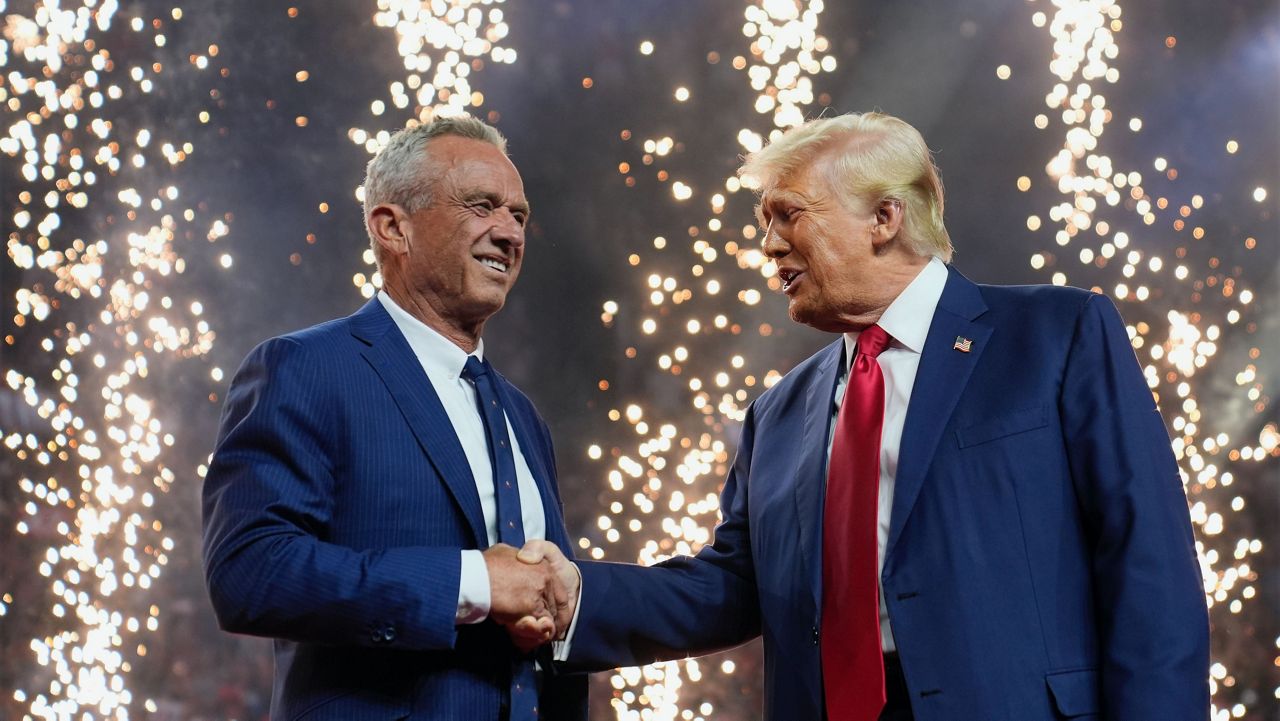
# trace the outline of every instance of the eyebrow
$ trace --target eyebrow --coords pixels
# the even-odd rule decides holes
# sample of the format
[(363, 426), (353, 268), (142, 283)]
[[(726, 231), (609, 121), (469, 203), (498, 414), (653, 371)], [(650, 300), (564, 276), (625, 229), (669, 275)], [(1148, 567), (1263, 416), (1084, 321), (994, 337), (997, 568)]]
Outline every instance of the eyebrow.
[(487, 200), (495, 207), (506, 205), (513, 212), (523, 212), (526, 216), (532, 212), (527, 202), (515, 202), (508, 205), (502, 202), (502, 198), (497, 194), (493, 192), (477, 190), (462, 194), (463, 201), (467, 203), (478, 200)]
[(775, 190), (766, 191), (761, 197), (762, 204), (775, 205), (790, 202), (803, 204), (804, 200), (801, 194), (788, 190)]
[(799, 194), (792, 191), (771, 189), (764, 192), (761, 196), (760, 201), (756, 206), (756, 214), (758, 222), (764, 226), (765, 213), (767, 208), (788, 204), (793, 204), (804, 205), (804, 198)]

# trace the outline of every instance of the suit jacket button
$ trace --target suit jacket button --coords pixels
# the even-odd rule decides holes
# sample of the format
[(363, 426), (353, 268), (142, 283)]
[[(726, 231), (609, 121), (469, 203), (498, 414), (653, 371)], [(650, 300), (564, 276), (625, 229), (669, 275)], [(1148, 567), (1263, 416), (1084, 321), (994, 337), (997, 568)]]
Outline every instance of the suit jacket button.
[(394, 628), (388, 627), (383, 633), (382, 637), (384, 641), (390, 642), (395, 639), (396, 635)]
[(811, 631), (812, 637), (812, 641), (814, 645), (818, 645), (820, 640), (820, 633), (818, 625), (813, 625)]
[(383, 638), (383, 634), (378, 630), (374, 629), (371, 634), (371, 640), (376, 643), (382, 642)]

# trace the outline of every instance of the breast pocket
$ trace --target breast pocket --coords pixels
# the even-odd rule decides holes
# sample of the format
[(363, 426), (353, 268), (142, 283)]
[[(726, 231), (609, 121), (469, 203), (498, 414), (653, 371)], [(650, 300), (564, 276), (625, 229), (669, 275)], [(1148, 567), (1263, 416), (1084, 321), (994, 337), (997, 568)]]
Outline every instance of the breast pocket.
[(1050, 423), (1049, 410), (1045, 405), (1011, 411), (957, 430), (956, 437), (960, 448), (971, 447), (1045, 427)]

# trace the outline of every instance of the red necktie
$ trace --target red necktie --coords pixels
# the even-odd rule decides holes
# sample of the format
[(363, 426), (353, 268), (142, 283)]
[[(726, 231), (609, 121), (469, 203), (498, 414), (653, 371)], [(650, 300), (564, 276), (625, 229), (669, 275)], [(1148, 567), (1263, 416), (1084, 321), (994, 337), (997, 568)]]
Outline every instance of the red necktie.
[(879, 461), (885, 401), (883, 375), (876, 358), (889, 344), (890, 336), (876, 324), (861, 332), (835, 428), (829, 464), (823, 526), (823, 584), (821, 626), (821, 649), (827, 717), (831, 721), (876, 721), (885, 703), (884, 669), (880, 634), (877, 547)]

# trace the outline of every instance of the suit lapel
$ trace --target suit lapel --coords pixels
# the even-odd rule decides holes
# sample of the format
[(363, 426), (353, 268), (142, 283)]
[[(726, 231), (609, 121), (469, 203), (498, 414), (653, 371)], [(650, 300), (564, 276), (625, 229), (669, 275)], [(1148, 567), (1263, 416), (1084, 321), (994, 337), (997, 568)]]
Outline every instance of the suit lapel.
[(533, 475), (542, 501), (547, 538), (562, 548), (567, 555), (571, 555), (567, 532), (564, 526), (559, 500), (553, 491), (554, 467), (549, 455), (549, 449), (542, 443), (534, 421), (525, 410), (524, 405), (517, 405), (509, 389), (510, 383), (499, 374), (496, 386), (502, 403), (514, 430), (518, 444)]
[[(891, 556), (917, 498), (943, 432), (994, 328), (975, 320), (987, 310), (978, 287), (955, 270), (949, 268), (949, 276), (932, 321), (915, 378), (899, 449), (899, 463), (896, 476), (886, 559)], [(967, 352), (955, 348), (956, 343), (967, 339), (970, 343)]]
[(476, 547), (485, 548), (488, 544), (478, 492), (467, 460), (453, 427), (430, 382), (408, 343), (380, 303), (375, 298), (351, 318), (351, 332), (369, 346), (361, 353), (381, 378), (424, 451), (428, 456), (463, 513), (471, 529)]
[(799, 521), (800, 545), (804, 567), (804, 575), (808, 582), (816, 608), (820, 608), (821, 590), (821, 562), (823, 507), (827, 461), (827, 445), (835, 387), (843, 351), (843, 337), (821, 352), (825, 355), (818, 364), (814, 378), (808, 387), (805, 407), (804, 426), (794, 490)]

